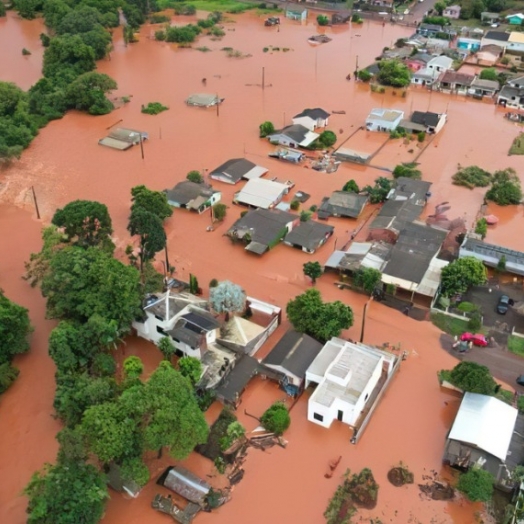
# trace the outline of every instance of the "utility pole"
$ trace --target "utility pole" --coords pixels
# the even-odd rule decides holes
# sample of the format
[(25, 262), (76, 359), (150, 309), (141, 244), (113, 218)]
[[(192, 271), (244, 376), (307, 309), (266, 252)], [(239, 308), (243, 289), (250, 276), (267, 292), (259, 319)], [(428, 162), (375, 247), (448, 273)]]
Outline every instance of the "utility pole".
[(142, 134), (140, 132), (140, 144), (141, 154), (141, 158), (144, 159), (144, 155), (143, 142)]
[(370, 303), (373, 299), (372, 295), (364, 306), (363, 313), (362, 324), (361, 328), (360, 343), (362, 343), (364, 338), (365, 326), (366, 317), (367, 313), (367, 309)]
[(219, 115), (219, 110), (220, 100), (218, 95), (217, 93), (216, 98), (217, 118)]
[(33, 197), (37, 218), (39, 219), (41, 218), (37, 201), (36, 192), (35, 194), (34, 186), (31, 186)]
[(265, 88), (265, 67), (262, 67), (262, 90), (266, 89)]

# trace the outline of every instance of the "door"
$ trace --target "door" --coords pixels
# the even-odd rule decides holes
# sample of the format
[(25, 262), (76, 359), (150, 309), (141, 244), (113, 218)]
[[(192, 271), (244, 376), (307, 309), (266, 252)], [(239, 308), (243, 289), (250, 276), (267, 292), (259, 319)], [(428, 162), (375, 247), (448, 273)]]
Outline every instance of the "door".
[(337, 418), (338, 419), (336, 420), (343, 421), (343, 412), (342, 410), (338, 410)]

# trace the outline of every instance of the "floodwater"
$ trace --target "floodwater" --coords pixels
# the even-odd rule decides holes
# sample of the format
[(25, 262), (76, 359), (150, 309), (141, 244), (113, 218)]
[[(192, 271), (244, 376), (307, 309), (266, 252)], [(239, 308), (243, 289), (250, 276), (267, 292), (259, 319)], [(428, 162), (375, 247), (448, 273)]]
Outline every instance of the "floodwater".
[[(449, 181), (459, 165), (476, 164), (491, 170), (514, 166), (520, 176), (521, 159), (505, 156), (519, 128), (503, 119), (503, 112), (492, 104), (420, 90), (410, 90), (407, 95), (370, 93), (368, 86), (345, 80), (347, 74), (367, 65), (387, 46), (409, 33), (406, 28), (365, 21), (364, 25), (322, 30), (334, 40), (314, 48), (305, 40), (318, 31), (314, 23), (303, 24), (283, 20), (280, 30), (263, 27), (262, 18), (249, 14), (230, 17), (223, 40), (203, 36), (195, 46), (210, 48), (208, 53), (151, 40), (155, 27), (143, 27), (139, 42), (125, 47), (117, 29), (111, 59), (100, 62), (99, 69), (116, 79), (120, 87), (114, 96), (130, 96), (132, 102), (101, 118), (73, 112), (45, 127), (19, 161), (0, 174), (0, 237), (9, 256), (0, 258), (1, 284), (8, 296), (29, 307), (35, 328), (31, 353), (17, 360), (22, 376), (0, 402), (2, 426), (15, 429), (0, 436), (0, 462), (5, 465), (0, 482), (0, 522), (24, 523), (25, 500), (20, 493), (33, 471), (55, 458), (57, 422), (51, 418), (54, 387), (52, 362), (46, 355), (48, 333), (54, 324), (44, 320), (44, 300), (19, 277), (30, 252), (38, 250), (40, 222), (36, 222), (30, 187), (35, 188), (43, 223), (47, 223), (56, 209), (77, 198), (98, 200), (108, 205), (115, 227), (115, 241), (120, 255), (131, 241), (125, 228), (130, 206), (130, 188), (141, 183), (158, 190), (172, 187), (194, 168), (204, 173), (231, 158), (243, 156), (270, 169), (268, 176), (293, 180), (296, 185), (287, 200), (299, 189), (312, 195), (305, 207), (315, 204), (353, 177), (361, 187), (386, 173), (381, 169), (343, 164), (335, 174), (325, 174), (267, 158), (271, 146), (258, 138), (258, 124), (269, 119), (278, 127), (291, 122), (291, 117), (308, 106), (346, 112), (331, 115), (329, 127), (339, 135), (339, 144), (360, 126), (373, 106), (449, 113), (449, 122), (418, 159), (424, 178), (433, 182), (428, 215), (439, 202), (450, 202), (449, 218), (464, 217), (471, 223), (481, 206), (484, 191), (453, 187)], [(439, 333), (430, 323), (414, 321), (376, 302), (368, 308), (365, 343), (399, 343), (410, 353), (358, 445), (350, 445), (348, 430), (336, 422), (329, 431), (306, 421), (307, 394), (293, 407), (288, 449), (250, 450), (244, 480), (235, 488), (232, 501), (212, 515), (199, 515), (197, 522), (232, 523), (301, 522), (314, 524), (323, 522), (322, 514), (344, 470), (370, 467), (381, 487), (377, 509), (359, 514), (391, 522), (471, 523), (479, 507), (463, 501), (435, 502), (421, 499), (416, 485), (395, 489), (386, 479), (387, 470), (402, 461), (415, 473), (417, 483), (431, 470), (440, 471), (441, 455), (446, 434), (458, 406), (457, 398), (440, 390), (435, 373), (457, 362), (440, 348)], [(336, 233), (317, 254), (310, 256), (281, 244), (260, 259), (231, 244), (223, 235), (242, 211), (230, 203), (238, 187), (215, 183), (229, 208), (225, 222), (209, 233), (210, 216), (177, 211), (166, 224), (171, 264), (177, 267), (176, 277), (187, 280), (193, 272), (206, 292), (210, 279), (231, 279), (245, 288), (248, 294), (281, 306), (310, 286), (301, 269), (307, 260), (325, 261), (335, 247), (345, 244), (358, 225), (355, 220), (329, 219)], [(4, 23), (10, 32), (0, 30), (0, 47), (10, 68), (0, 68), (0, 77), (26, 86), (35, 81), (22, 66), (25, 59), (16, 51), (35, 42), (43, 27), (41, 21), (21, 22), (10, 16)], [(151, 482), (138, 499), (132, 501), (113, 493), (104, 522), (108, 524), (161, 523), (167, 518), (151, 510), (150, 501), (158, 487)], [(259, 415), (283, 393), (272, 383), (256, 380), (247, 391), (237, 415), (250, 431), (256, 422), (243, 412)], [(123, 153), (96, 145), (114, 124), (150, 132), (142, 160), (139, 147)], [(317, 284), (326, 300), (342, 299), (354, 308), (355, 324), (345, 335), (358, 340), (365, 297), (337, 289), (334, 276), (324, 275)], [(521, 209), (493, 210), (502, 219), (488, 235), (523, 245), (510, 231), (521, 224)], [(145, 342), (131, 337), (121, 349), (119, 360), (130, 354), (140, 354), (150, 372), (161, 358), (157, 350)], [(183, 102), (191, 93), (215, 93), (226, 99), (218, 111), (187, 107)], [(381, 166), (394, 166), (402, 146), (395, 140), (380, 152)], [(157, 116), (141, 115), (140, 106), (156, 100), (171, 108)], [(187, 462), (198, 474), (211, 474), (212, 464), (194, 454)], [(323, 478), (329, 460), (344, 457), (333, 479)], [(149, 458), (153, 479), (170, 462)], [(244, 58), (228, 58), (224, 46), (242, 52)], [(271, 338), (263, 355), (286, 329), (283, 325)], [(215, 405), (207, 415), (210, 421), (219, 414)], [(194, 21), (194, 17), (176, 18), (176, 23)], [(224, 479), (210, 479), (219, 486)], [(28, 58), (39, 60), (36, 52)]]

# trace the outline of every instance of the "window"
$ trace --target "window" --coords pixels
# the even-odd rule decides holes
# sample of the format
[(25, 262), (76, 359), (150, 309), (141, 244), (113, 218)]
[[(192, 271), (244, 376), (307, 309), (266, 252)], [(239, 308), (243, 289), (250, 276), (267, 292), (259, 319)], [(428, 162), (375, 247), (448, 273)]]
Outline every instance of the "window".
[(165, 335), (165, 332), (163, 328), (159, 326), (157, 326), (156, 329), (157, 332), (161, 334)]
[(317, 413), (314, 413), (313, 416), (314, 419), (319, 421), (322, 422), (323, 422), (323, 416)]

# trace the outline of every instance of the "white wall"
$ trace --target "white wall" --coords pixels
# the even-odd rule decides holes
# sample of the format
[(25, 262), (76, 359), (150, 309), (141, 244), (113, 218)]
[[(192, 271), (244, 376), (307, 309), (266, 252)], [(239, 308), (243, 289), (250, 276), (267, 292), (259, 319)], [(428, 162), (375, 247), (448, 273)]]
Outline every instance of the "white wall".
[(293, 124), (298, 124), (302, 125), (311, 131), (314, 131), (317, 122), (313, 119), (309, 117), (305, 116), (304, 117), (294, 118), (292, 119)]

